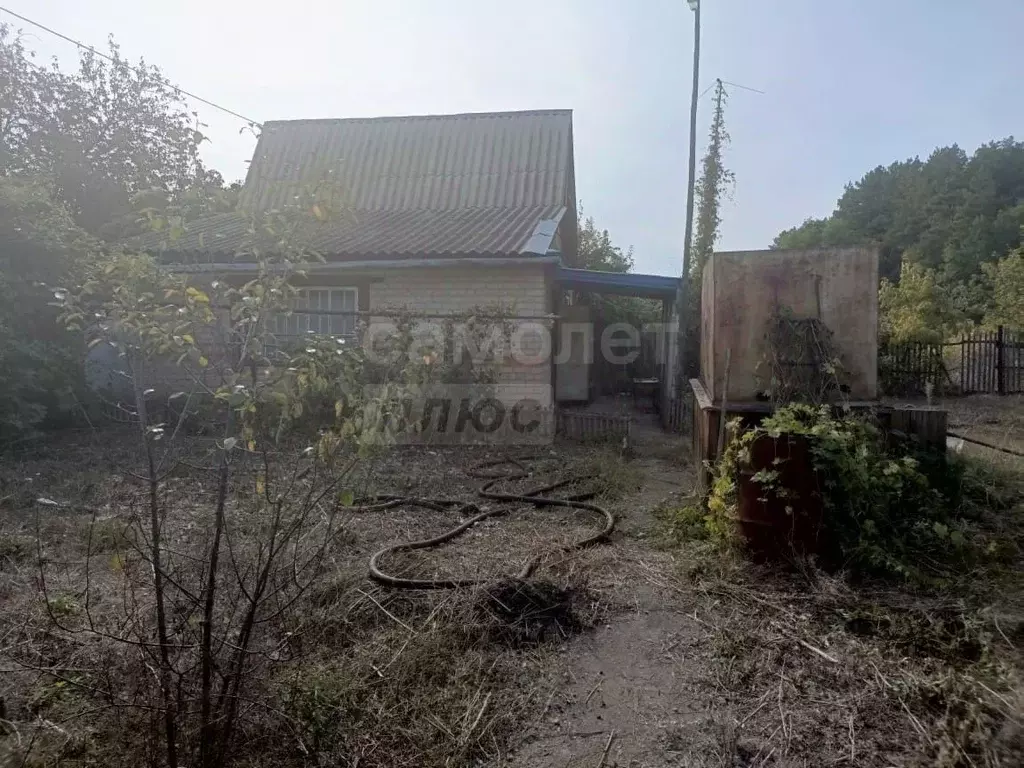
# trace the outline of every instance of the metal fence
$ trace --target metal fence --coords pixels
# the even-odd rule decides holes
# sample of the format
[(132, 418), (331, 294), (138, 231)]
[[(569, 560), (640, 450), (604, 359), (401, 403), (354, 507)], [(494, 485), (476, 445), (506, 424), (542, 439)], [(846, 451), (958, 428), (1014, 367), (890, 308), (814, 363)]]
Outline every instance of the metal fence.
[(895, 396), (913, 396), (925, 394), (929, 389), (938, 394), (1013, 394), (1024, 393), (1024, 334), (1014, 333), (1001, 326), (993, 331), (979, 330), (963, 336), (957, 341), (938, 344), (909, 342), (880, 346), (878, 359), (880, 388), (884, 394)]

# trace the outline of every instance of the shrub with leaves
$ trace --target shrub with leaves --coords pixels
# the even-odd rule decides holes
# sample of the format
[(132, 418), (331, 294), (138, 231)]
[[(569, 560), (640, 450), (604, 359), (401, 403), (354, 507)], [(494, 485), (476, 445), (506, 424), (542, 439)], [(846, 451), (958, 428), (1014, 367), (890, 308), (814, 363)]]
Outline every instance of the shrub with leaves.
[[(831, 407), (796, 404), (780, 409), (757, 427), (734, 436), (718, 465), (705, 519), (708, 531), (722, 540), (734, 536), (739, 472), (751, 469), (750, 445), (762, 437), (777, 439), (796, 436), (807, 440), (814, 469), (815, 491), (823, 508), (822, 533), (835, 564), (858, 572), (897, 576), (921, 584), (938, 584), (948, 577), (951, 562), (970, 558), (974, 550), (968, 528), (955, 512), (955, 499), (941, 492), (925, 470), (930, 468), (908, 450), (892, 447), (881, 430), (868, 420), (835, 413)], [(792, 494), (790, 489), (777, 488), (778, 471), (762, 470), (752, 477), (767, 493)], [(800, 514), (803, 500), (794, 496), (791, 501), (792, 514)], [(736, 433), (740, 426), (734, 422), (730, 428)]]
[(46, 421), (57, 418), (72, 391), (81, 389), (80, 337), (59, 328), (55, 322), (54, 291), (76, 276), (90, 259), (88, 238), (74, 223), (68, 210), (53, 198), (53, 188), (39, 179), (0, 178), (0, 445), (29, 434)]
[[(129, 521), (124, 538), (130, 544), (104, 577), (117, 580), (125, 602), (99, 610), (99, 578), (88, 564), (83, 577), (69, 584), (65, 572), (40, 558), (39, 579), (49, 621), (66, 636), (82, 636), (108, 644), (123, 676), (137, 686), (123, 710), (143, 732), (153, 765), (225, 766), (246, 724), (252, 699), (264, 695), (258, 681), (299, 652), (294, 645), (307, 626), (297, 607), (303, 595), (324, 577), (345, 540), (343, 519), (354, 498), (354, 473), (364, 457), (388, 438), (375, 419), (382, 407), (365, 399), (362, 353), (332, 338), (311, 335), (283, 349), (270, 331), (275, 314), (289, 311), (294, 265), (317, 260), (306, 237), (320, 216), (302, 199), (293, 209), (252, 216), (253, 277), (245, 282), (191, 277), (163, 268), (149, 256), (117, 253), (97, 261), (79, 284), (59, 293), (65, 326), (117, 351), (132, 392), (130, 408), (138, 429), (140, 471), (130, 473), (143, 487), (132, 494), (127, 510), (111, 510)], [(188, 506), (175, 491), (175, 472), (194, 467), (181, 426), (195, 401), (207, 404), (207, 450), (198, 471), (210, 480), (199, 503)], [(101, 557), (103, 530), (94, 516), (85, 563)], [(165, 398), (180, 403), (180, 417), (166, 420), (156, 406)], [(121, 695), (105, 684), (87, 692), (107, 701)], [(169, 379), (183, 390), (166, 397)], [(76, 599), (61, 602), (65, 591)]]

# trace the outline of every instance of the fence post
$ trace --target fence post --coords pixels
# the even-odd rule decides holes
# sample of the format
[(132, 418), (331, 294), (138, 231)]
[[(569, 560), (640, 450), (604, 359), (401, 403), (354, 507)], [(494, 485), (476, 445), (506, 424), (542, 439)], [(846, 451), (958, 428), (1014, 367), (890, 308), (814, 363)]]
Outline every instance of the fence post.
[(996, 364), (997, 391), (999, 395), (1005, 395), (1004, 368), (1005, 363), (1004, 356), (1004, 327), (1000, 324), (997, 329)]

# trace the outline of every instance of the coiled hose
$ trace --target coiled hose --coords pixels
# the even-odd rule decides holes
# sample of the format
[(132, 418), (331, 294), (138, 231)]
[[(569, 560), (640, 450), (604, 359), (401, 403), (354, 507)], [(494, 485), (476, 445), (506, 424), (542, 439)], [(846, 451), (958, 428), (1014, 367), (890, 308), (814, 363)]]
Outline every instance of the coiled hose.
[[(458, 506), (461, 514), (471, 516), (459, 525), (435, 537), (390, 545), (374, 553), (369, 560), (369, 574), (371, 579), (390, 587), (404, 589), (449, 589), (475, 586), (493, 579), (419, 579), (394, 576), (383, 571), (380, 566), (381, 560), (391, 554), (436, 547), (455, 539), (481, 520), (506, 514), (510, 511), (508, 507), (502, 506), (482, 511), (477, 504), (446, 499), (390, 496), (378, 496), (369, 504), (359, 507), (365, 511), (382, 510), (402, 506), (413, 506), (439, 511)], [(478, 491), (479, 498), (505, 504), (524, 503), (539, 507), (557, 507), (581, 509), (597, 513), (603, 520), (603, 526), (597, 533), (554, 550), (550, 553), (576, 551), (606, 540), (614, 530), (615, 518), (609, 511), (598, 505), (586, 502), (593, 494), (584, 494), (562, 499), (544, 495), (585, 478), (563, 479), (523, 493), (504, 493), (492, 489), (497, 483), (517, 481), (529, 477), (531, 473), (523, 463), (528, 457), (518, 459), (507, 457), (475, 464), (467, 473), (472, 477), (486, 481)], [(529, 559), (514, 577), (520, 581), (529, 578), (539, 565), (545, 553), (538, 553)], [(498, 467), (513, 467), (501, 472)]]

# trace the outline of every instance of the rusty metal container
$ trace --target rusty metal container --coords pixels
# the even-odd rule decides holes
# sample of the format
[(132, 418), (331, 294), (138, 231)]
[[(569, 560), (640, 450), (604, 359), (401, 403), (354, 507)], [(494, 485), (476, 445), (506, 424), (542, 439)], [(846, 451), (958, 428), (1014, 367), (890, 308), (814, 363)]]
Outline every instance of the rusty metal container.
[[(751, 554), (760, 559), (780, 559), (794, 554), (803, 555), (819, 554), (823, 550), (822, 521), (823, 504), (819, 474), (814, 468), (808, 440), (804, 436), (782, 435), (777, 439), (763, 434), (750, 444), (750, 465), (740, 467), (737, 483), (737, 522), (740, 534)], [(753, 480), (754, 476), (761, 470), (778, 473), (773, 481), (767, 484)]]

